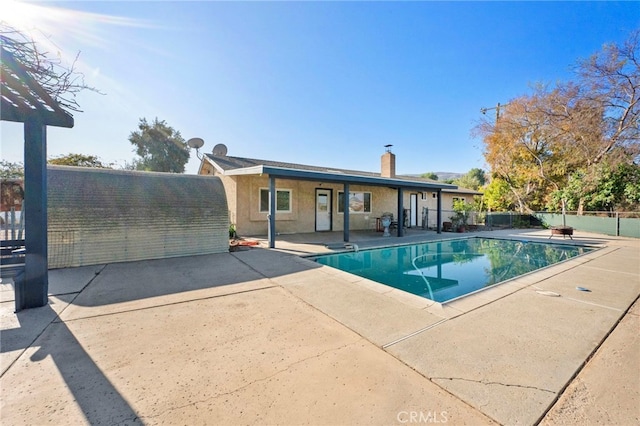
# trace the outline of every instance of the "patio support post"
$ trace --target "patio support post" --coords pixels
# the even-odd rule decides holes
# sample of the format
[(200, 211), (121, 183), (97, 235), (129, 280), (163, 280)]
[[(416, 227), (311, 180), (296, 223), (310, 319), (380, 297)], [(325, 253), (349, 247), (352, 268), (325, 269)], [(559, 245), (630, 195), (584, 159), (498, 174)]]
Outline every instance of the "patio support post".
[(437, 193), (437, 233), (440, 234), (442, 233), (442, 194), (441, 190), (438, 190)]
[(271, 176), (269, 178), (269, 203), (268, 226), (268, 236), (269, 248), (275, 248), (276, 222), (275, 223), (276, 215), (276, 181), (275, 177)]
[(16, 289), (16, 296), (20, 295), (20, 300), (16, 299), (16, 310), (46, 306), (48, 302), (48, 265), (47, 206), (46, 127), (39, 119), (30, 119), (24, 122), (24, 136), (25, 140), (24, 157), (24, 173), (25, 195), (24, 201), (25, 223), (25, 249), (26, 247), (24, 286), (19, 293)]
[[(437, 277), (438, 279), (442, 279), (442, 263), (443, 262), (439, 261), (437, 263)], [(442, 243), (440, 242), (436, 244), (436, 253), (442, 253)]]
[(343, 238), (344, 242), (349, 242), (349, 218), (350, 220), (349, 213), (349, 183), (345, 182), (343, 192), (344, 217), (343, 224)]
[(399, 186), (397, 193), (397, 202), (398, 210), (397, 219), (398, 217), (397, 236), (401, 238), (404, 234), (404, 219), (403, 196), (403, 188)]

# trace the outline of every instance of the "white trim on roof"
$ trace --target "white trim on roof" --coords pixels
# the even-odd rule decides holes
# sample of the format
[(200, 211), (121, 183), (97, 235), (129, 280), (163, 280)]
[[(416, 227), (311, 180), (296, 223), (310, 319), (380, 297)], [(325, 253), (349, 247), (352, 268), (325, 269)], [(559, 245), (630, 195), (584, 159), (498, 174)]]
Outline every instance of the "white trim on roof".
[(257, 175), (264, 174), (264, 168), (263, 164), (258, 166), (255, 166), (243, 168), (239, 168), (222, 171), (223, 174), (231, 176), (238, 175)]
[[(219, 173), (224, 174), (224, 169), (223, 169), (212, 159), (207, 155), (204, 155), (204, 159), (206, 159)], [(200, 174), (202, 170), (203, 161), (201, 164), (200, 168), (198, 172)]]

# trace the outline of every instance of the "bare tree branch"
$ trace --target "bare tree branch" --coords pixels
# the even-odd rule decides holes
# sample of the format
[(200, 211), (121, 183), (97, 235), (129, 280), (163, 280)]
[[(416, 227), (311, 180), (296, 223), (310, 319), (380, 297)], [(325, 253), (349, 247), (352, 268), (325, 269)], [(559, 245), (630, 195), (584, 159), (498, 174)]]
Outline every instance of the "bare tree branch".
[(80, 53), (76, 54), (74, 61), (67, 67), (59, 56), (52, 58), (48, 52), (42, 51), (35, 40), (4, 22), (0, 20), (0, 45), (10, 53), (20, 64), (61, 107), (68, 111), (82, 112), (76, 98), (77, 94), (83, 90), (87, 90), (102, 94), (99, 90), (86, 84), (84, 80), (84, 74), (76, 70), (76, 66)]

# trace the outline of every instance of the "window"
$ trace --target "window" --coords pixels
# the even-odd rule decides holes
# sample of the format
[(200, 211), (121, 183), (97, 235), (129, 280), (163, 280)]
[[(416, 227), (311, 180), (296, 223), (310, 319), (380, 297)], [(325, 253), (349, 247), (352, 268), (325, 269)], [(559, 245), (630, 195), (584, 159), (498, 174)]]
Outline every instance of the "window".
[[(291, 190), (285, 189), (276, 189), (276, 212), (291, 212)], [(260, 212), (269, 212), (269, 190), (265, 188), (260, 188)]]
[[(359, 214), (360, 213), (371, 213), (371, 192), (349, 192), (349, 213)], [(339, 190), (338, 195), (338, 213), (344, 213), (344, 192)]]
[(455, 203), (456, 201), (460, 201), (464, 202), (465, 200), (465, 198), (463, 197), (453, 197), (453, 202)]

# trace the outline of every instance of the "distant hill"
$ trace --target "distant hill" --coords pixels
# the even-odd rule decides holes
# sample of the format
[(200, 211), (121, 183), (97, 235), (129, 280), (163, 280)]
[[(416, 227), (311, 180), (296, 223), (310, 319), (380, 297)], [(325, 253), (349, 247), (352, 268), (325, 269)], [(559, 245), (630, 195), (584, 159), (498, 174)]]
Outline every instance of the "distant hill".
[[(443, 172), (434, 172), (438, 177), (438, 181), (441, 182), (452, 179), (451, 180), (459, 178), (465, 175), (465, 173)], [(418, 177), (422, 174), (411, 174), (407, 176), (413, 176)], [(429, 172), (424, 172), (427, 173)]]
[(438, 181), (443, 181), (451, 179), (456, 179), (461, 177), (465, 175), (465, 173), (442, 172), (441, 172), (435, 172), (435, 173), (438, 177)]

